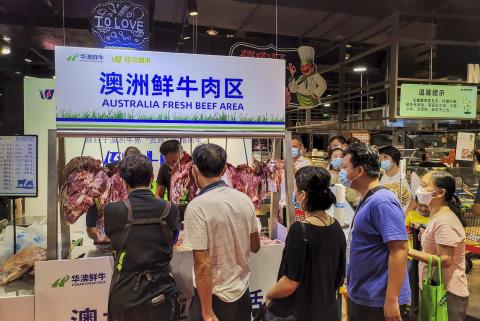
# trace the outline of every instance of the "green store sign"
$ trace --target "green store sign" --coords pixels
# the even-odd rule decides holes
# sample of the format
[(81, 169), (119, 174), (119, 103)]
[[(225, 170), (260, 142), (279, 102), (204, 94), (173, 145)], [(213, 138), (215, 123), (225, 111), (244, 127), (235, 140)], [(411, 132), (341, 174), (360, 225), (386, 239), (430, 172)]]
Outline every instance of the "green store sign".
[(400, 118), (421, 118), (444, 119), (475, 119), (477, 107), (477, 86), (443, 85), (404, 84), (402, 83), (400, 97)]

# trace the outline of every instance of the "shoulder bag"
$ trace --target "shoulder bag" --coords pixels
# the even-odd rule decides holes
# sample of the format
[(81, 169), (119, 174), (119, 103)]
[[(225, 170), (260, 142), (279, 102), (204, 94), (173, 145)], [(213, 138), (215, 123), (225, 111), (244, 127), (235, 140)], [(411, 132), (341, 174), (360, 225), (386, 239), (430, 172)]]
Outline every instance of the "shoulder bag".
[(433, 257), (429, 255), (429, 259), (426, 278), (423, 283), (423, 288), (421, 293), (420, 304), (419, 321), (448, 321), (448, 315), (446, 293), (442, 273), (441, 258), (438, 257), (437, 267), (438, 275), (438, 284), (434, 281), (432, 276), (433, 272)]
[[(125, 252), (126, 242), (129, 236), (133, 226), (160, 224), (164, 237), (169, 247), (172, 248), (173, 244), (173, 233), (169, 227), (166, 219), (170, 212), (171, 207), (171, 203), (167, 202), (166, 206), (160, 216), (156, 218), (137, 219), (133, 218), (131, 203), (129, 199), (123, 201), (128, 211), (128, 223), (124, 226), (120, 236), (119, 244), (120, 244), (115, 256), (114, 270), (110, 287), (109, 304), (109, 309), (110, 319), (112, 319), (110, 312), (112, 304), (110, 298), (112, 292), (116, 286), (120, 286), (125, 289), (133, 291), (138, 291), (145, 287), (149, 287), (148, 283), (158, 280), (157, 279), (155, 271), (147, 271), (149, 270), (135, 272), (135, 277), (132, 278), (127, 282), (118, 283), (122, 272), (122, 266), (123, 260), (126, 254)], [(153, 306), (160, 305), (168, 302), (168, 295), (163, 293), (159, 295), (157, 293), (147, 300), (146, 304), (149, 305), (149, 309)]]

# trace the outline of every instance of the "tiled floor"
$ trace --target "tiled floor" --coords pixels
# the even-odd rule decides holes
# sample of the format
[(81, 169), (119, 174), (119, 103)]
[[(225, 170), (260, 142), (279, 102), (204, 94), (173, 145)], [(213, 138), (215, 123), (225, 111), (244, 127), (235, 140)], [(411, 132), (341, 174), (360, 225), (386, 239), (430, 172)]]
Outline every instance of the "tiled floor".
[(468, 281), (470, 296), (469, 301), (469, 305), (467, 314), (470, 318), (467, 320), (480, 320), (480, 258), (473, 261), (474, 265), (472, 271), (468, 275)]

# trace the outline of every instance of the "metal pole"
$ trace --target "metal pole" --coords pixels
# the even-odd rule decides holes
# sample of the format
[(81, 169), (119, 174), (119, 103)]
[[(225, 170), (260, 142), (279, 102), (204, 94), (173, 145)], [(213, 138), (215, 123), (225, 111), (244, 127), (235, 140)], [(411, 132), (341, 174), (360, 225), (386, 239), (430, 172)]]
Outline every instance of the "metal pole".
[(294, 175), (293, 171), (294, 167), (292, 155), (291, 151), (292, 149), (292, 132), (286, 132), (284, 142), (284, 166), (285, 174), (286, 198), (287, 220), (286, 224), (288, 228), (295, 220), (294, 206), (292, 200), (294, 184), (293, 183)]
[(399, 14), (397, 14), (393, 17), (392, 28), (392, 42), (390, 48), (389, 74), (389, 80), (390, 84), (389, 93), (388, 97), (389, 97), (388, 103), (389, 107), (389, 117), (391, 121), (395, 120), (397, 113), (398, 91), (397, 87), (398, 83), (398, 67), (399, 45)]
[(50, 129), (48, 132), (48, 175), (47, 198), (47, 256), (48, 260), (54, 260), (58, 259), (58, 222), (57, 218), (58, 214), (58, 206), (57, 197), (58, 191), (57, 187), (58, 182), (57, 161), (57, 138), (55, 129)]
[(10, 210), (11, 218), (13, 225), (13, 253), (16, 254), (17, 252), (17, 248), (16, 250), (17, 245), (16, 236), (17, 236), (16, 227), (16, 213), (15, 198), (12, 197), (9, 201), (10, 203)]
[[(60, 222), (61, 244), (61, 258), (65, 259), (69, 256), (71, 243), (70, 240), (70, 227), (67, 223), (63, 212), (63, 208), (60, 208), (59, 212), (60, 214)], [(65, 139), (61, 137), (58, 141), (58, 159), (57, 168), (59, 169), (59, 173), (63, 173), (65, 167), (66, 161)], [(62, 185), (57, 185), (57, 193), (61, 186)]]
[(360, 100), (361, 110), (360, 115), (361, 119), (362, 129), (364, 128), (363, 115), (363, 72), (360, 73), (361, 83)]
[[(270, 239), (277, 239), (278, 231), (277, 227), (279, 214), (281, 216), (280, 210), (279, 203), (281, 196), (281, 191), (271, 193), (270, 215), (269, 226), (269, 235)], [(273, 145), (272, 158), (275, 160), (281, 160), (281, 145), (282, 143), (280, 139), (273, 139)]]

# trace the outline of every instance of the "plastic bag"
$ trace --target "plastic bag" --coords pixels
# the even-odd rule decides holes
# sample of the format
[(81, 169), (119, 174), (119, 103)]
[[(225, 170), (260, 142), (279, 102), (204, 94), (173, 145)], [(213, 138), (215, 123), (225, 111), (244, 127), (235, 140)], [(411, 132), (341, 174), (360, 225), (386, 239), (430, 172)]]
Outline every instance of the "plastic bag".
[[(21, 227), (17, 226), (16, 231), (16, 251), (18, 252), (28, 246), (38, 246), (43, 248), (47, 248), (47, 234), (45, 229), (38, 225), (34, 224), (27, 227)], [(13, 255), (13, 228), (10, 224), (0, 235), (0, 264), (4, 263), (8, 259)]]

